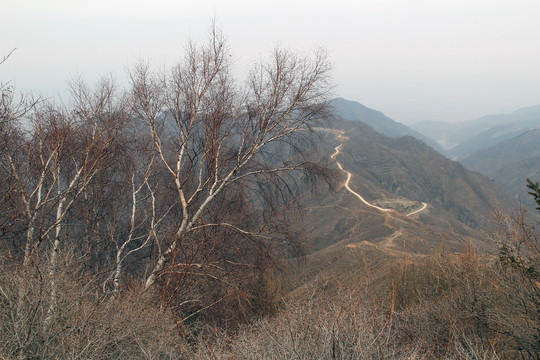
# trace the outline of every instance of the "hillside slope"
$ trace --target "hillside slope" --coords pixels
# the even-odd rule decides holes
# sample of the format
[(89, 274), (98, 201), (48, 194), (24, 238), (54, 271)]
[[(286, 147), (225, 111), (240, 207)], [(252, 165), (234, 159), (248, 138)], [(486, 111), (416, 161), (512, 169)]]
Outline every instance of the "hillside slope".
[(497, 202), (510, 202), (508, 197), (498, 195), (504, 193), (485, 177), (469, 171), (459, 163), (447, 159), (420, 141), (411, 137), (405, 137), (394, 139), (376, 133), (371, 128), (360, 123), (347, 123), (344, 127), (349, 140), (344, 143), (341, 159), (345, 166), (357, 176), (358, 180), (354, 185), (373, 198), (384, 199), (397, 196), (416, 201), (426, 202), (433, 206), (449, 212), (460, 221), (468, 225), (477, 226), (484, 224), (490, 207)]
[(462, 163), (471, 169), (482, 173), (493, 179), (502, 187), (515, 197), (519, 197), (524, 201), (529, 198), (527, 195), (526, 178), (530, 178), (537, 182), (540, 177), (540, 129), (528, 130), (514, 137), (490, 147), (479, 150), (461, 161)]
[[(337, 189), (320, 191), (317, 197), (305, 197), (305, 233), (308, 240), (307, 255), (299, 266), (294, 260), (289, 265), (289, 291), (298, 291), (306, 283), (323, 285), (331, 278), (344, 285), (356, 281), (367, 272), (378, 274), (371, 280), (386, 276), (396, 264), (440, 252), (455, 252), (470, 244), (480, 248), (486, 246), (483, 231), (491, 225), (490, 209), (494, 206), (506, 206), (510, 200), (500, 188), (483, 176), (468, 170), (460, 164), (447, 159), (419, 140), (409, 137), (395, 139), (379, 134), (363, 123), (342, 121), (335, 124), (332, 129), (320, 129), (323, 136), (322, 146), (329, 157), (341, 148), (336, 158)], [(368, 202), (384, 211), (365, 204), (350, 192), (357, 192)], [(345, 187), (346, 171), (351, 173), (350, 190)], [(337, 161), (342, 165), (343, 171), (338, 168)]]
[(404, 136), (411, 136), (421, 140), (442, 154), (446, 154), (446, 150), (436, 141), (430, 137), (423, 134), (401, 123), (395, 121), (383, 114), (382, 112), (371, 109), (357, 102), (340, 98), (332, 100), (331, 104), (336, 110), (337, 115), (344, 120), (353, 121), (360, 121), (368, 125), (378, 132), (392, 138), (398, 138)]
[(456, 123), (425, 121), (412, 125), (411, 128), (435, 140), (447, 150), (450, 157), (459, 159), (463, 159), (471, 155), (478, 150), (492, 146), (498, 143), (515, 137), (526, 131), (540, 127), (540, 104), (539, 106), (525, 107), (508, 114), (488, 115), (474, 120)]

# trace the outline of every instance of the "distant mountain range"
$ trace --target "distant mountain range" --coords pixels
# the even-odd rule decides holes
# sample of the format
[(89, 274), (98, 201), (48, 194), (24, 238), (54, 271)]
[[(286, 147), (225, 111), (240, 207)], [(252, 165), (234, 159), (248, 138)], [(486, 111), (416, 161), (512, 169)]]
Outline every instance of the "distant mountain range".
[(388, 117), (381, 112), (369, 108), (359, 103), (341, 98), (336, 98), (331, 103), (335, 109), (338, 116), (342, 119), (367, 124), (377, 132), (392, 138), (399, 138), (405, 136), (411, 136), (422, 141), (433, 149), (447, 157), (459, 161), (470, 169), (482, 173), (497, 183), (515, 198), (528, 199), (525, 181), (527, 177), (535, 181), (540, 181), (540, 163), (537, 150), (540, 146), (540, 106), (526, 107), (509, 114), (488, 115), (475, 120), (457, 123), (453, 123), (426, 121), (415, 124), (409, 127)]
[(475, 120), (455, 123), (451, 123), (436, 121), (423, 121), (410, 126), (412, 128), (421, 133), (432, 138), (448, 150), (450, 155), (460, 159), (472, 154), (473, 152), (514, 136), (518, 135), (519, 131), (539, 127), (540, 125), (540, 106), (536, 106), (523, 108), (509, 114), (487, 115)]
[(495, 144), (495, 145), (478, 150), (461, 161), (465, 165), (471, 169), (482, 173), (493, 179), (514, 196), (518, 196), (525, 205), (529, 205), (532, 201), (525, 186), (527, 177), (535, 181), (540, 181), (540, 129), (534, 129), (532, 130), (526, 130), (518, 135)]
[(540, 181), (540, 106), (533, 106), (520, 109), (510, 114), (492, 115), (485, 116), (476, 120), (452, 124), (440, 122), (422, 122), (411, 126), (416, 130), (436, 140), (447, 149), (446, 155), (458, 160), (471, 169), (482, 173), (491, 178), (515, 197), (520, 197), (524, 202), (528, 198), (525, 179), (528, 177), (535, 181)]

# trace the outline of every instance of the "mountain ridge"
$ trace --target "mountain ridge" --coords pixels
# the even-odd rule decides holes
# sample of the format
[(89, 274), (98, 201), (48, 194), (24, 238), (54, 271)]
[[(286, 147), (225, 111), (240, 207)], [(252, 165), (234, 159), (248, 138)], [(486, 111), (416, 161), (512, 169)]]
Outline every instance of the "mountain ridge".
[(411, 128), (423, 134), (432, 138), (447, 149), (450, 156), (458, 158), (463, 158), (471, 154), (478, 149), (493, 145), (498, 141), (505, 140), (515, 135), (515, 133), (494, 140), (487, 145), (484, 143), (486, 138), (494, 138), (494, 131), (498, 130), (500, 136), (507, 132), (515, 132), (528, 129), (540, 127), (540, 105), (535, 105), (518, 109), (510, 113), (485, 115), (477, 119), (456, 123), (452, 123), (437, 121), (424, 121), (411, 125)]
[[(368, 125), (358, 121), (337, 120), (330, 128), (317, 129), (321, 135), (320, 147), (329, 159), (334, 159), (337, 179), (334, 189), (321, 190), (316, 197), (304, 196), (304, 232), (308, 240), (306, 256), (299, 262), (292, 260), (287, 262), (289, 283), (286, 289), (293, 297), (302, 294), (306, 287), (324, 288), (353, 286), (366, 273), (375, 274), (371, 278), (375, 286), (391, 273), (397, 264), (414, 261), (439, 252), (456, 253), (469, 246), (481, 249), (489, 247), (483, 230), (495, 227), (489, 214), (497, 202), (512, 201), (497, 185), (482, 175), (466, 169), (463, 165), (446, 158), (418, 139), (408, 136), (397, 138), (391, 138), (377, 132)], [(509, 204), (502, 204), (502, 208), (509, 208)]]
[(520, 132), (517, 136), (500, 142), (490, 147), (483, 148), (475, 152), (462, 160), (463, 164), (472, 170), (480, 172), (493, 179), (504, 188), (508, 190), (512, 196), (524, 199), (528, 198), (528, 192), (525, 186), (527, 178), (534, 179), (540, 179), (540, 145), (540, 129), (532, 129)]
[[(487, 227), (489, 222), (489, 211), (496, 202), (511, 202), (510, 198), (504, 195), (503, 191), (483, 175), (469, 171), (462, 165), (446, 158), (421, 141), (412, 137), (391, 138), (380, 134), (364, 123), (341, 120), (323, 134), (324, 139), (321, 143), (329, 157), (335, 154), (336, 166), (340, 180), (337, 193), (328, 192), (319, 200), (312, 199), (306, 202), (306, 208), (313, 217), (308, 217), (308, 226), (318, 229), (312, 232), (314, 236), (313, 249), (321, 249), (337, 241), (348, 233), (350, 229), (360, 226), (366, 220), (356, 215), (351, 217), (350, 213), (361, 213), (369, 218), (368, 225), (375, 234), (383, 230), (375, 228), (374, 223), (384, 224), (385, 221), (375, 219), (386, 216), (393, 216), (407, 222), (407, 215), (421, 208), (427, 202), (427, 209), (411, 217), (411, 221), (419, 221), (426, 226), (438, 227), (441, 233), (447, 233), (446, 229), (452, 229), (451, 233), (468, 236), (474, 232), (474, 228)], [(347, 192), (345, 171), (351, 173), (349, 188), (360, 195), (376, 208), (368, 206)], [(333, 223), (332, 229), (323, 229), (325, 225), (313, 225), (309, 222)], [(327, 213), (327, 208), (341, 213), (342, 219), (332, 219), (337, 213)], [(359, 219), (360, 223), (354, 222), (353, 218)]]
[(453, 124), (437, 122), (424, 122), (413, 125), (416, 130), (432, 136), (447, 147), (450, 143), (453, 147), (446, 151), (451, 158), (458, 160), (470, 169), (481, 173), (493, 180), (507, 191), (515, 198), (527, 199), (527, 192), (524, 186), (526, 178), (530, 178), (536, 181), (540, 178), (540, 162), (538, 158), (538, 152), (540, 140), (540, 105), (522, 108), (508, 114), (490, 115), (466, 122)]
[(437, 141), (405, 125), (390, 118), (380, 111), (372, 109), (358, 102), (349, 100), (342, 98), (335, 98), (330, 103), (336, 111), (337, 115), (344, 120), (353, 121), (360, 121), (370, 126), (376, 131), (382, 134), (393, 138), (397, 138), (403, 136), (411, 136), (421, 140), (445, 156), (446, 152), (445, 149), (439, 145)]

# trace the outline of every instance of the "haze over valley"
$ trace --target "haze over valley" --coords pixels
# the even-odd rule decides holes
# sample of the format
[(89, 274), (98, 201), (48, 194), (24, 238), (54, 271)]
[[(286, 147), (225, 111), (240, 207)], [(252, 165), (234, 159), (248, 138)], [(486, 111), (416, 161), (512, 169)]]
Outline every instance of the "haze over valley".
[(98, 0), (84, 3), (62, 0), (21, 2), (9, 0), (0, 4), (0, 32), (5, 35), (0, 50), (0, 334), (0, 359), (538, 359), (540, 355), (540, 55), (538, 44), (540, 3), (536, 1), (345, 1), (153, 1)]
[(469, 169), (483, 174), (496, 183), (516, 199), (521, 199), (527, 207), (529, 204), (526, 185), (526, 178), (536, 179), (540, 171), (538, 160), (539, 143), (538, 133), (540, 129), (540, 105), (523, 108), (507, 114), (487, 115), (475, 120), (453, 123), (426, 121), (409, 126), (390, 119), (381, 112), (370, 109), (357, 102), (338, 98), (331, 102), (336, 109), (337, 115), (347, 120), (364, 122), (380, 133), (395, 138), (402, 136), (411, 136), (421, 140), (432, 148), (448, 158), (458, 161)]

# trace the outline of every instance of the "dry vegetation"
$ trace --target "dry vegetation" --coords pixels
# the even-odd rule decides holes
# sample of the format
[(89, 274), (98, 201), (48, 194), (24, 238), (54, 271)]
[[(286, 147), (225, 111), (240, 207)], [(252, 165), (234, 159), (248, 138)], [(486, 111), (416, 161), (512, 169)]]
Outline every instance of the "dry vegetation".
[[(387, 280), (388, 291), (376, 295), (367, 287), (343, 290), (329, 296), (322, 289), (308, 289), (310, 296), (284, 303), (283, 308), (276, 316), (264, 318), (233, 333), (207, 331), (199, 334), (192, 357), (198, 359), (387, 359), (391, 358), (402, 359), (536, 359), (540, 354), (540, 291), (538, 275), (520, 266), (509, 264), (503, 250), (500, 259), (479, 255), (472, 248), (461, 254), (434, 255), (419, 262), (396, 268), (393, 274)], [(515, 253), (524, 262), (538, 266), (538, 252)], [(526, 231), (527, 225), (505, 217), (504, 222), (515, 230)], [(529, 238), (528, 245), (538, 244), (538, 238)], [(518, 245), (506, 238), (505, 247)]]
[[(296, 227), (298, 195), (320, 180), (331, 180), (327, 169), (317, 160), (309, 129), (313, 124), (328, 117), (329, 63), (323, 51), (303, 56), (278, 49), (254, 67), (244, 88), (232, 81), (227, 45), (215, 27), (207, 44), (201, 47), (191, 44), (186, 49), (186, 58), (167, 74), (157, 74), (144, 64), (131, 70), (132, 88), (120, 92), (111, 80), (103, 80), (94, 90), (77, 81), (72, 87), (74, 97), (67, 106), (17, 97), (10, 84), (0, 84), (0, 139), (0, 359), (395, 359), (440, 359), (538, 358), (540, 354), (540, 305), (538, 236), (522, 217), (500, 217), (500, 229), (493, 237), (494, 248), (501, 249), (497, 257), (478, 254), (471, 249), (461, 254), (439, 254), (393, 269), (380, 292), (364, 286), (349, 286), (332, 295), (320, 288), (306, 289), (302, 298), (288, 300), (281, 282), (271, 269), (285, 257), (301, 254), (301, 239)], [(358, 282), (369, 285), (369, 278)]]
[(122, 297), (110, 297), (101, 292), (96, 279), (74, 270), (72, 264), (66, 268), (62, 267), (57, 274), (56, 311), (53, 320), (48, 319), (48, 300), (51, 294), (51, 289), (48, 282), (36, 268), (23, 269), (4, 265), (0, 277), (0, 359), (177, 359), (183, 343), (170, 312), (166, 310), (160, 310), (157, 302), (141, 289), (134, 288), (125, 292)]
[(307, 289), (308, 296), (292, 301), (278, 298), (279, 284), (270, 276), (259, 284), (265, 310), (252, 315), (250, 323), (233, 328), (213, 325), (210, 321), (199, 320), (191, 322), (181, 329), (168, 309), (159, 309), (159, 302), (140, 287), (130, 287), (119, 297), (106, 296), (99, 289), (99, 283), (68, 266), (58, 278), (58, 313), (53, 322), (46, 323), (48, 290), (39, 274), (5, 268), (0, 281), (1, 330), (3, 334), (0, 357), (8, 359), (23, 358), (103, 358), (268, 359), (390, 359), (511, 359), (516, 358), (535, 359), (540, 352), (538, 323), (540, 298), (537, 278), (521, 268), (512, 267), (503, 261), (482, 258), (472, 250), (462, 254), (435, 255), (420, 263), (399, 267), (388, 279), (388, 291), (373, 295), (368, 288), (344, 289), (330, 296), (319, 289)]

